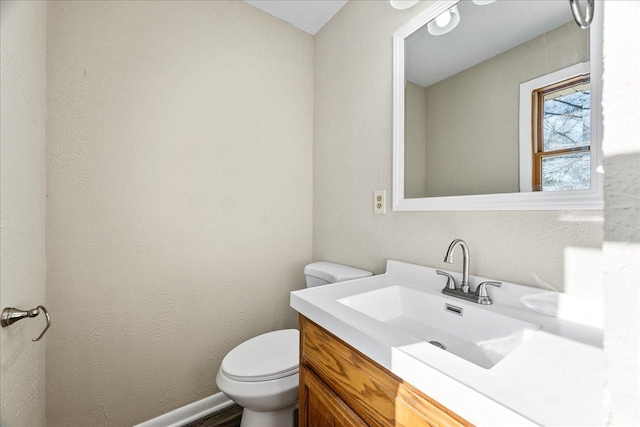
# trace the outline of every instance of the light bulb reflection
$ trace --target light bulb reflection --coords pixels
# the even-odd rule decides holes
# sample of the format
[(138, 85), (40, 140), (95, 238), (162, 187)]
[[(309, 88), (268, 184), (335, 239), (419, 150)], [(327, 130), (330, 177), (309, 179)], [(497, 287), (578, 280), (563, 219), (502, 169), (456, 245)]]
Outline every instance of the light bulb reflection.
[(427, 24), (427, 28), (429, 33), (437, 36), (445, 34), (449, 32), (455, 28), (458, 24), (460, 20), (459, 12), (457, 6), (454, 6), (449, 9), (443, 12), (434, 19)]
[(435, 19), (436, 25), (442, 28), (446, 27), (450, 22), (451, 20), (451, 12), (448, 10), (441, 14)]

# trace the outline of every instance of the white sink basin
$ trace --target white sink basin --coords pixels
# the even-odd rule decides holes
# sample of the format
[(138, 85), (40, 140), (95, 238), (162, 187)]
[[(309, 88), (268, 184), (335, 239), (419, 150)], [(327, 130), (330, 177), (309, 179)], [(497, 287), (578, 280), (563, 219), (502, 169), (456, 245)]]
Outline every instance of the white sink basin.
[[(435, 268), (388, 260), (385, 274), (291, 292), (291, 305), (295, 310), (347, 343), (395, 375), (476, 425), (497, 427), (528, 426), (599, 426), (603, 424), (602, 409), (604, 357), (602, 347), (602, 304), (572, 296), (506, 282), (498, 289), (488, 289), (494, 305), (484, 306), (442, 294), (446, 280), (436, 274)], [(470, 275), (469, 280), (473, 289), (481, 282), (494, 279)], [(463, 309), (461, 317), (445, 309), (447, 303)], [(431, 345), (430, 341), (440, 342), (447, 350)], [(459, 284), (462, 274), (454, 272), (453, 276)]]
[(475, 307), (471, 304), (430, 292), (422, 291), (399, 285), (395, 285), (338, 299), (339, 303), (388, 325), (400, 332), (416, 338), (418, 343), (429, 342), (455, 355), (486, 369), (491, 368), (531, 337), (541, 326), (491, 312), (485, 308)]

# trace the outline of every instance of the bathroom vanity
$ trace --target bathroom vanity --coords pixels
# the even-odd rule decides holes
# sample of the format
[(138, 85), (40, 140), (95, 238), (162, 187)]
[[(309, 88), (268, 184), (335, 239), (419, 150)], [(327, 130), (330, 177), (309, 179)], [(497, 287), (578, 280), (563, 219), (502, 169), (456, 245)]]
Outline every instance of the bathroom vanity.
[(325, 426), (466, 426), (472, 425), (430, 398), (411, 385), (405, 382), (332, 334), (303, 316), (300, 316), (301, 339), (300, 388), (300, 427)]
[[(493, 305), (482, 305), (441, 294), (446, 281), (432, 268), (389, 260), (386, 274), (292, 292), (290, 305), (300, 313), (301, 340), (300, 367), (300, 426), (331, 425), (361, 426), (480, 425), (503, 426), (566, 425), (602, 425), (603, 354), (602, 349), (602, 310), (599, 302), (506, 282), (501, 288), (490, 288)], [(472, 289), (489, 279), (469, 276)], [(458, 283), (462, 275), (451, 273)]]

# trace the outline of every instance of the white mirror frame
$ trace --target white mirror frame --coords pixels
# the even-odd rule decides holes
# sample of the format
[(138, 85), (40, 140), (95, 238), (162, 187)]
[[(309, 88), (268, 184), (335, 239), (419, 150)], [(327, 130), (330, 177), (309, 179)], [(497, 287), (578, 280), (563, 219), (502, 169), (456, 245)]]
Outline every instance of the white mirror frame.
[(602, 166), (602, 154), (601, 150), (602, 130), (601, 87), (602, 65), (602, 8), (597, 0), (595, 14), (590, 34), (591, 96), (592, 119), (591, 123), (592, 159), (592, 181), (590, 190), (547, 192), (528, 192), (459, 196), (415, 198), (404, 198), (404, 179), (405, 75), (405, 39), (440, 14), (461, 0), (439, 0), (395, 32), (393, 38), (393, 211), (465, 211), (506, 210), (587, 210), (602, 209), (604, 204), (602, 196), (603, 174), (594, 171)]

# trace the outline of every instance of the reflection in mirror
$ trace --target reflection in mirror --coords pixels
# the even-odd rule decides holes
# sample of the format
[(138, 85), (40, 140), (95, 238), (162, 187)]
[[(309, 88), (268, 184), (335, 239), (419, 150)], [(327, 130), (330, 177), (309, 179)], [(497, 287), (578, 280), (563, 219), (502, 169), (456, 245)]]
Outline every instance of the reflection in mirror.
[(580, 63), (540, 77), (520, 85), (520, 173), (520, 191), (552, 191), (589, 190), (591, 185), (591, 95), (589, 63)]
[(589, 74), (590, 32), (575, 25), (567, 2), (547, 0), (508, 1), (503, 0), (482, 5), (469, 1), (461, 1), (456, 5), (460, 20), (451, 31), (434, 36), (426, 24), (405, 38), (404, 145), (404, 198), (415, 198), (543, 191), (588, 190), (595, 187), (595, 163), (592, 159), (591, 140), (591, 102)]

